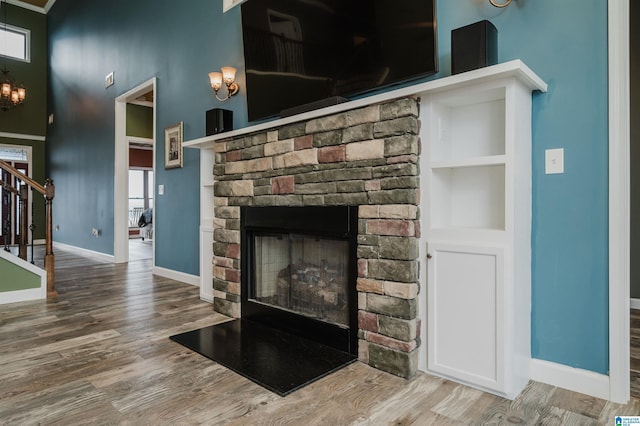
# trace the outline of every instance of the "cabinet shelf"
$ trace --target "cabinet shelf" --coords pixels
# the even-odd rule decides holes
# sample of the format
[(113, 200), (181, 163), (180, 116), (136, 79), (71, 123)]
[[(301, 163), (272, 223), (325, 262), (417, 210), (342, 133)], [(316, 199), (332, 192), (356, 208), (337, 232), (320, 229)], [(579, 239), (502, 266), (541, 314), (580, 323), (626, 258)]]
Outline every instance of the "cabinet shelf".
[(431, 169), (435, 170), (439, 169), (454, 168), (477, 167), (484, 166), (505, 165), (506, 161), (506, 155), (491, 155), (487, 156), (450, 160), (431, 161)]

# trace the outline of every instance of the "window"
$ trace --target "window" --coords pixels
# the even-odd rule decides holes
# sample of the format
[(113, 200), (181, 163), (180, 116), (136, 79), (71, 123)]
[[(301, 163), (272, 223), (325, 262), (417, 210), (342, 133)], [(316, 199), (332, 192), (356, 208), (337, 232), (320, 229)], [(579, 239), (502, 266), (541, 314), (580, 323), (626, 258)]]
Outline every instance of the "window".
[(152, 170), (145, 170), (129, 169), (129, 227), (137, 227), (137, 222), (142, 211), (148, 208), (153, 208), (153, 204), (154, 174)]
[(28, 150), (20, 148), (14, 148), (6, 146), (0, 146), (0, 160), (3, 160), (11, 162), (16, 161), (24, 162), (28, 161)]
[(11, 58), (27, 62), (30, 62), (30, 31), (25, 29), (8, 25), (3, 25), (0, 29), (0, 55)]

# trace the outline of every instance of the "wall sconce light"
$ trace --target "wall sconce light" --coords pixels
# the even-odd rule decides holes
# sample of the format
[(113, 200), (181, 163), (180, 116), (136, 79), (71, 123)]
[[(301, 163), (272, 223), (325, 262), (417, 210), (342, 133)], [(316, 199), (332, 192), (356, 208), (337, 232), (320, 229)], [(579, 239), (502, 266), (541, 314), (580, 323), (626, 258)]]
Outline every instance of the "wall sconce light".
[[(235, 81), (236, 69), (232, 67), (221, 67), (221, 72), (213, 72), (209, 73), (209, 75), (211, 86), (215, 92), (216, 99), (220, 101), (226, 101), (234, 95), (239, 91), (239, 86)], [(226, 85), (227, 89), (227, 93), (226, 97), (222, 98), (218, 97), (218, 91), (222, 88), (222, 82)]]
[(499, 3), (495, 0), (489, 0), (489, 1), (492, 5), (496, 7), (501, 8), (508, 6), (512, 1), (513, 0), (507, 0), (503, 3)]

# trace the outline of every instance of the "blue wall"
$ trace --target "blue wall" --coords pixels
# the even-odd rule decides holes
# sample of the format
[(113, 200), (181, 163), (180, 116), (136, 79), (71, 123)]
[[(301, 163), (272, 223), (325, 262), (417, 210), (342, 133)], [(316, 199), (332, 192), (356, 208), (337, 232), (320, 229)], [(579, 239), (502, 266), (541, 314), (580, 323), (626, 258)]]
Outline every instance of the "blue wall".
[[(607, 174), (607, 3), (599, 0), (516, 0), (507, 9), (495, 9), (485, 0), (439, 0), (438, 9), (440, 77), (450, 74), (450, 30), (483, 19), (490, 19), (498, 29), (500, 61), (521, 58), (550, 85), (548, 94), (534, 94), (533, 119), (533, 224), (532, 357), (602, 373), (608, 373), (608, 329)], [(214, 101), (206, 74), (222, 65), (238, 66), (240, 87), (244, 87), (239, 7), (223, 15), (220, 1), (192, 0), (179, 6), (170, 0), (115, 0), (109, 3), (57, 0), (49, 16), (51, 64), (50, 77), (50, 110), (56, 114), (56, 123), (49, 129), (49, 172), (56, 181), (58, 214), (55, 220), (61, 227), (56, 240), (107, 253), (113, 253), (113, 180), (114, 98), (153, 76), (158, 78), (156, 130), (160, 140), (165, 126), (184, 120), (186, 140), (204, 136), (204, 111), (220, 105)], [(166, 196), (156, 196), (156, 262), (159, 266), (197, 275), (198, 271), (198, 151), (186, 150), (183, 170), (157, 170), (157, 184), (164, 184)], [(565, 174), (544, 175), (544, 149), (558, 147), (565, 148)], [(234, 127), (246, 126), (246, 105), (243, 92), (223, 106), (234, 111)], [(115, 87), (104, 90), (104, 75), (115, 70)], [(103, 229), (103, 238), (95, 239), (89, 234), (92, 227)], [(163, 143), (157, 144), (157, 164), (163, 164)], [(71, 207), (61, 212), (60, 204)]]

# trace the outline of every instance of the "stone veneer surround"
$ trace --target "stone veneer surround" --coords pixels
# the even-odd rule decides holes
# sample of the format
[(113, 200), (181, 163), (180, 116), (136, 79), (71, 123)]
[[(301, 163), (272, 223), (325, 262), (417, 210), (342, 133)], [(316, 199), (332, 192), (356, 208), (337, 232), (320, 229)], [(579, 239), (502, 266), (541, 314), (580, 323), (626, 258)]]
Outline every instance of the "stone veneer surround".
[(214, 188), (214, 310), (229, 316), (240, 318), (240, 206), (298, 206), (359, 205), (358, 244), (358, 327), (359, 359), (372, 366), (403, 377), (411, 377), (417, 368), (420, 327), (417, 296), (419, 291), (418, 241), (420, 234), (419, 211), (419, 175), (418, 158), (420, 150), (418, 111), (418, 99), (404, 98), (283, 126), (251, 134), (220, 140), (215, 143)]

